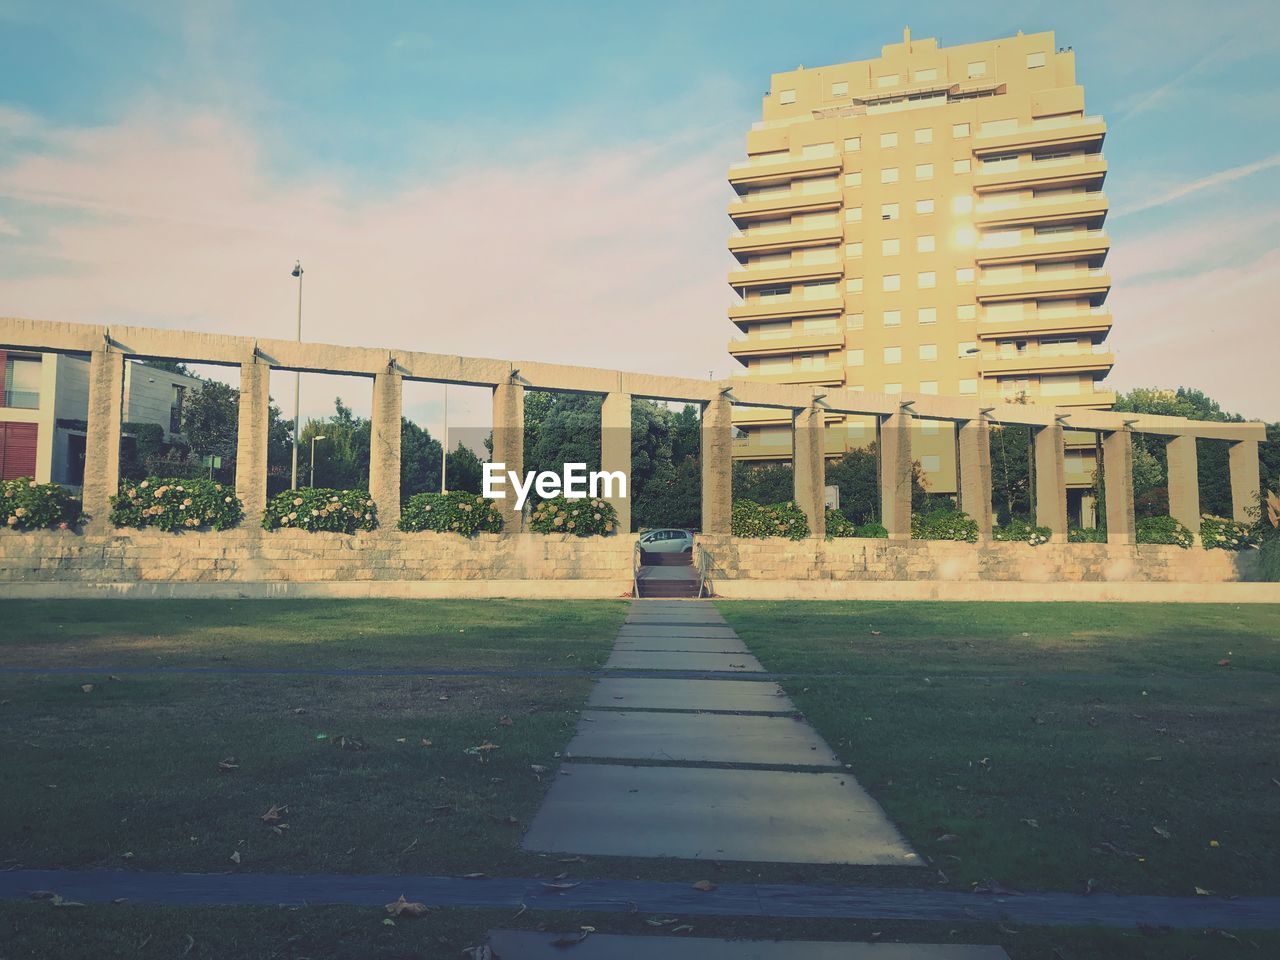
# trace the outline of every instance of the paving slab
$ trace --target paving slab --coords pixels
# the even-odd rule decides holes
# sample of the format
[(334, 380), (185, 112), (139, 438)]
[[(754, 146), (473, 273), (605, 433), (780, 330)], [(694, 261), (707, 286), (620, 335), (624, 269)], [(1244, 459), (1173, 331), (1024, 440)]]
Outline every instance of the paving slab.
[(809, 723), (786, 716), (748, 716), (706, 713), (677, 713), (589, 710), (584, 712), (576, 735), (565, 750), (565, 757), (677, 762), (709, 762), (774, 766), (821, 766), (839, 768), (842, 764)]
[(889, 865), (923, 865), (877, 806), (849, 774), (784, 771), (565, 763), (523, 840), (524, 848), (537, 852), (766, 862)]
[(496, 956), (535, 960), (564, 957), (568, 952), (577, 960), (1008, 960), (1008, 956), (999, 946), (877, 943), (849, 943), (806, 941), (754, 941), (662, 936), (629, 936), (595, 933), (570, 948), (555, 945), (558, 934), (527, 931), (491, 931), (489, 944)]
[(605, 669), (634, 670), (711, 671), (718, 672), (764, 672), (763, 667), (755, 657), (748, 653), (708, 653), (665, 651), (647, 651), (614, 649), (605, 665)]
[(726, 622), (717, 615), (692, 614), (674, 611), (669, 613), (646, 614), (628, 617), (624, 622), (624, 626), (636, 626), (645, 625), (694, 627), (703, 626), (725, 626)]
[(701, 710), (752, 713), (794, 713), (795, 706), (775, 682), (758, 681), (608, 677), (600, 680), (593, 687), (587, 703), (587, 707), (627, 707), (635, 709), (676, 710), (697, 711)]
[(615, 642), (614, 649), (620, 651), (656, 651), (718, 653), (748, 653), (747, 646), (736, 636), (716, 637), (693, 637), (652, 635), (637, 637), (620, 637)]
[(620, 630), (617, 636), (618, 641), (629, 641), (648, 638), (683, 638), (728, 639), (740, 640), (732, 629), (713, 626), (685, 626), (647, 625), (641, 627), (631, 628), (625, 627)]

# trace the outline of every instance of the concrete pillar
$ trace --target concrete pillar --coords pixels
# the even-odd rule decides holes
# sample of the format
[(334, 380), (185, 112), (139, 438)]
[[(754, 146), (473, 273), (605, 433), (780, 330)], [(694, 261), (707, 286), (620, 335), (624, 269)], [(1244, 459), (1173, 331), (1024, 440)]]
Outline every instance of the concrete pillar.
[(255, 526), (260, 522), (267, 503), (267, 489), (269, 422), (269, 390), (270, 364), (252, 359), (241, 363), (240, 374), (235, 482), (237, 496), (242, 501), (246, 526)]
[[(608, 497), (618, 516), (618, 532), (625, 536), (632, 531), (631, 499), (632, 447), (632, 397), (629, 393), (613, 392), (605, 396), (601, 409), (601, 470), (607, 472), (620, 472), (626, 479), (625, 495)], [(619, 492), (615, 485), (614, 492)]]
[(732, 404), (726, 397), (722, 396), (703, 406), (701, 445), (702, 479), (702, 512), (701, 533), (713, 535), (729, 535), (731, 530), (732, 492)]
[(989, 541), (992, 536), (993, 519), (992, 502), (992, 471), (990, 455), (990, 424), (985, 418), (960, 422), (957, 427), (957, 439), (959, 451), (959, 508), (977, 522), (980, 541)]
[(1191, 530), (1198, 537), (1201, 522), (1199, 492), (1197, 442), (1195, 436), (1177, 436), (1166, 444), (1169, 508), (1171, 516)]
[[(510, 380), (494, 387), (493, 396), (492, 462), (505, 464), (505, 471), (513, 471), (523, 478), (524, 402), (524, 386)], [(504, 521), (503, 533), (514, 534), (521, 532), (523, 525), (522, 513), (516, 510), (514, 496), (511, 490), (507, 489), (507, 498), (493, 501), (496, 508), (502, 513)]]
[(1061, 426), (1034, 428), (1034, 458), (1035, 464), (1036, 524), (1050, 528), (1052, 542), (1065, 542), (1067, 537), (1067, 521), (1064, 432)]
[(1233, 441), (1229, 448), (1229, 469), (1233, 516), (1236, 521), (1249, 523), (1257, 518), (1261, 488), (1261, 481), (1259, 457), (1259, 443), (1255, 440)]
[(87, 528), (92, 532), (105, 533), (112, 529), (109, 521), (110, 499), (118, 491), (122, 412), (125, 370), (125, 354), (104, 348), (91, 352), (88, 392), (88, 408), (85, 453), (85, 466), (82, 491), (83, 509), (91, 518)]
[(375, 375), (372, 402), (369, 477), (369, 493), (376, 506), (379, 526), (393, 529), (400, 519), (401, 493), (401, 425), (403, 376), (389, 370)]
[(1132, 433), (1126, 429), (1107, 433), (1103, 439), (1103, 469), (1107, 523), (1107, 543), (1114, 545), (1130, 545), (1136, 543), (1136, 527), (1134, 497)]
[(911, 538), (911, 510), (913, 465), (911, 447), (912, 417), (900, 411), (882, 419), (879, 430), (881, 521), (888, 532), (890, 540), (905, 541)]
[(825, 481), (824, 414), (820, 407), (813, 405), (804, 409), (793, 412), (793, 479), (794, 499), (807, 518), (811, 537), (825, 538)]

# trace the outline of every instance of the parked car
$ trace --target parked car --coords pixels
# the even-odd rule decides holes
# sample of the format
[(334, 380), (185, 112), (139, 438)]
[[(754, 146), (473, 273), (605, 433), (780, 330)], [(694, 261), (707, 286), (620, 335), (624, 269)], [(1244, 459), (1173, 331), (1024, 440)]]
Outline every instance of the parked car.
[(690, 530), (668, 528), (648, 531), (639, 536), (639, 544), (643, 554), (692, 554), (694, 538)]

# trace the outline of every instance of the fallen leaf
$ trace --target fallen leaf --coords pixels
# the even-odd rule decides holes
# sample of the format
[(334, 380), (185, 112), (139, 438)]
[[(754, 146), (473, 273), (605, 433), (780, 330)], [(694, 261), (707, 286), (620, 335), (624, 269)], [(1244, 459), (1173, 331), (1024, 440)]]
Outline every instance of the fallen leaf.
[(238, 769), (239, 765), (234, 757), (229, 757), (219, 761), (217, 766), (220, 771), (228, 771)]
[(83, 902), (65, 899), (59, 895), (54, 895), (50, 902), (56, 908), (78, 908), (86, 906)]
[(496, 960), (496, 956), (488, 945), (479, 945), (479, 946), (467, 948), (462, 951), (464, 955), (469, 957), (473, 960)]
[(421, 745), (424, 747), (429, 747), (433, 746), (433, 741), (424, 737), (421, 741)]
[(1222, 667), (1226, 667), (1230, 666), (1231, 660), (1228, 658), (1224, 658), (1218, 661), (1218, 666)]
[(408, 902), (402, 893), (397, 901), (386, 904), (384, 908), (389, 915), (394, 918), (408, 917), (413, 918), (421, 917), (427, 914), (431, 909), (424, 904), (417, 902)]
[(645, 923), (651, 926), (658, 927), (668, 926), (677, 922), (677, 918), (646, 918)]
[(709, 880), (701, 880), (692, 884), (693, 889), (703, 892), (709, 892), (717, 889), (717, 885)]
[(260, 816), (261, 822), (268, 825), (276, 824), (282, 819), (282, 815), (288, 812), (288, 805), (278, 806), (273, 804), (265, 813)]
[(545, 881), (540, 884), (543, 888), (553, 892), (563, 892), (574, 888), (579, 885), (582, 881)]
[(551, 946), (564, 947), (569, 947), (574, 946), (586, 940), (592, 931), (591, 929), (583, 929), (575, 933), (568, 933), (560, 934), (556, 940), (551, 941)]
[(1153, 831), (1159, 836), (1167, 840), (1172, 838), (1170, 832), (1165, 828), (1158, 826), (1153, 826)]
[(685, 934), (692, 933), (694, 929), (691, 925), (686, 924), (673, 927), (670, 931), (671, 934)]
[(239, 851), (233, 851), (229, 858), (231, 862), (237, 864), (241, 863), (241, 855)]
[(513, 726), (513, 721), (510, 716), (503, 715), (505, 716), (500, 717), (498, 721), (498, 725), (510, 727)]
[(1040, 825), (1035, 818), (1021, 818), (1021, 822), (1027, 825), (1038, 829)]
[(95, 685), (91, 683), (86, 684), (82, 684), (79, 688), (85, 693), (91, 693), (95, 689)]
[(1213, 895), (1211, 891), (1201, 887), (1195, 885), (1194, 891), (1197, 896), (1209, 896)]

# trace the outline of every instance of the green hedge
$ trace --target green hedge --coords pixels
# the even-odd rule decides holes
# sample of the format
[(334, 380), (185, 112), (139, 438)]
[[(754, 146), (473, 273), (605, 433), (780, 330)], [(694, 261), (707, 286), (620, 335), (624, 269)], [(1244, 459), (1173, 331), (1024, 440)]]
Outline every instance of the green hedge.
[(1259, 558), (1259, 578), (1264, 581), (1280, 582), (1280, 538), (1273, 537), (1266, 540), (1261, 546)]
[(1257, 538), (1251, 526), (1234, 520), (1205, 514), (1202, 518), (1200, 533), (1202, 544), (1207, 549), (1244, 550), (1254, 545)]
[(1003, 542), (1025, 542), (1033, 546), (1037, 546), (1049, 542), (1051, 535), (1050, 527), (1038, 526), (1020, 518), (1012, 518), (1007, 524), (993, 527), (992, 540)]
[(1142, 544), (1153, 544), (1174, 545), (1185, 548), (1189, 548), (1194, 545), (1194, 536), (1191, 530), (1170, 516), (1143, 517), (1136, 521), (1136, 542)]
[(615, 508), (606, 500), (598, 498), (570, 498), (560, 495), (534, 504), (529, 527), (536, 533), (566, 533), (581, 537), (613, 534), (619, 525)]
[(857, 527), (855, 535), (860, 538), (877, 539), (888, 539), (888, 531), (883, 525), (875, 521), (870, 521)]
[(7, 528), (18, 531), (52, 528), (67, 529), (79, 523), (81, 519), (81, 503), (58, 484), (41, 484), (28, 477), (3, 481), (2, 487), (3, 511)]
[(1107, 543), (1107, 532), (1105, 528), (1101, 527), (1087, 528), (1073, 527), (1068, 530), (1068, 541), (1072, 543)]
[(353, 533), (358, 530), (374, 530), (377, 526), (376, 505), (367, 492), (362, 490), (342, 490), (322, 488), (301, 488), (284, 491), (271, 498), (263, 515), (262, 525), (266, 530), (285, 529), (299, 529), (311, 532), (324, 531), (328, 532)]
[(503, 517), (490, 501), (474, 493), (458, 491), (443, 493), (419, 493), (414, 495), (403, 505), (398, 527), (402, 531), (409, 532), (428, 531), (456, 533), (468, 537), (480, 532), (500, 532), (503, 527)]
[(941, 541), (976, 542), (978, 538), (977, 522), (962, 511), (946, 508), (939, 508), (926, 513), (913, 514), (911, 520), (911, 539)]
[(771, 505), (762, 505), (750, 500), (733, 500), (731, 519), (731, 532), (733, 536), (748, 538), (783, 537), (795, 540), (803, 539), (809, 535), (808, 519), (793, 501)]
[(137, 528), (154, 527), (170, 532), (206, 528), (225, 530), (239, 523), (243, 516), (243, 506), (232, 487), (206, 478), (172, 478), (148, 477), (140, 482), (126, 484), (111, 499), (110, 521), (116, 528), (127, 527)]

